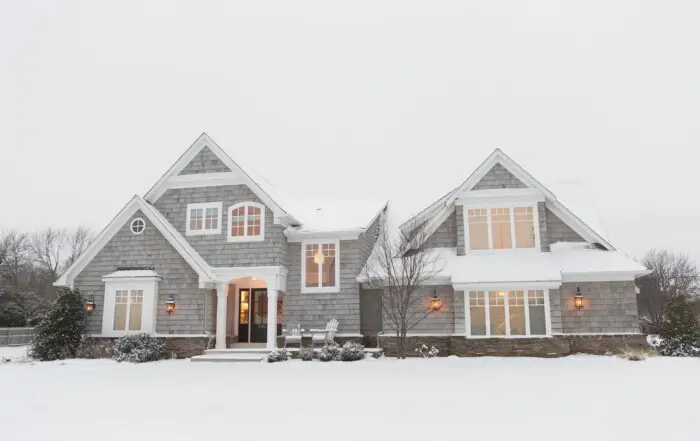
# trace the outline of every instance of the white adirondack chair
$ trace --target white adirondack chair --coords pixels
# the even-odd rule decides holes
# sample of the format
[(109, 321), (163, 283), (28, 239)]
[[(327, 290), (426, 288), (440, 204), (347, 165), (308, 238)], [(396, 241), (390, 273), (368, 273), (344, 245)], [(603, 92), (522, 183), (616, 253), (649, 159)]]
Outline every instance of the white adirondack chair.
[(338, 329), (338, 323), (337, 319), (331, 319), (327, 324), (325, 329), (311, 329), (312, 335), (312, 348), (317, 342), (323, 345), (334, 342), (334, 337)]
[(300, 327), (300, 324), (296, 324), (288, 323), (284, 335), (284, 348), (286, 348), (288, 343), (294, 344), (298, 344), (300, 349), (302, 346), (302, 335)]

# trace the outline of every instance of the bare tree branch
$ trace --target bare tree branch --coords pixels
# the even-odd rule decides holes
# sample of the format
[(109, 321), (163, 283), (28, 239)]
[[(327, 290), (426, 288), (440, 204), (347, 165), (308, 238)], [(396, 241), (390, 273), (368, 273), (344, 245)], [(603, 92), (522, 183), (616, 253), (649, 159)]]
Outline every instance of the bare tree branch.
[(24, 277), (26, 268), (30, 265), (30, 260), (28, 239), (26, 234), (12, 230), (3, 234), (0, 243), (2, 258), (2, 262), (0, 262), (0, 286), (4, 285), (15, 290), (19, 290), (23, 289), (25, 284)]
[(68, 249), (68, 254), (65, 261), (61, 266), (64, 270), (74, 263), (94, 239), (94, 232), (88, 228), (81, 226), (67, 232), (66, 236), (67, 236), (66, 240)]
[(29, 249), (36, 264), (48, 272), (53, 281), (57, 279), (59, 275), (59, 269), (62, 262), (61, 257), (66, 247), (66, 230), (49, 227), (41, 231), (33, 234), (29, 243)]

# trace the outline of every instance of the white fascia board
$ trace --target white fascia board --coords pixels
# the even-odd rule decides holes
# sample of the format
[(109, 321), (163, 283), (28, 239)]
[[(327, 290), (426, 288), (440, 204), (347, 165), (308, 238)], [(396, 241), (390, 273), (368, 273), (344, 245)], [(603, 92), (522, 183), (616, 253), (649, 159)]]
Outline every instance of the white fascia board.
[(227, 280), (244, 277), (253, 277), (271, 275), (277, 275), (286, 276), (288, 272), (287, 268), (280, 266), (255, 266), (253, 267), (211, 267), (212, 271), (218, 280)]
[(431, 217), (458, 191), (460, 187), (457, 187), (452, 190), (424, 209), (416, 215), (402, 223), (399, 228), (402, 232), (407, 233), (416, 225), (420, 225), (422, 222)]
[(456, 205), (474, 206), (477, 207), (481, 206), (496, 207), (500, 205), (507, 205), (520, 204), (531, 205), (545, 201), (545, 195), (540, 189), (534, 188), (526, 188), (524, 189), (495, 189), (489, 190), (467, 191), (461, 192), (455, 201)]
[(157, 210), (136, 194), (90, 245), (80, 257), (54, 282), (54, 286), (72, 286), (74, 277), (81, 272), (119, 230), (139, 209), (162, 234), (171, 245), (188, 263), (197, 273), (200, 278), (200, 282), (210, 280), (212, 276), (208, 265), (201, 257)]
[(218, 172), (216, 173), (208, 173), (183, 175), (171, 176), (163, 187), (165, 189), (192, 188), (211, 187), (230, 185), (239, 185), (247, 183), (244, 178), (238, 174), (231, 172)]
[[(443, 276), (437, 276), (430, 279), (424, 282), (421, 286), (433, 286), (452, 285), (450, 276), (445, 275)], [(383, 285), (377, 286), (372, 286), (372, 281), (368, 280), (364, 275), (362, 270), (359, 275), (356, 277), (356, 281), (362, 284), (363, 289), (373, 290), (378, 289), (382, 289)], [(374, 278), (371, 280), (379, 280)], [(381, 281), (377, 282), (381, 284)]]
[(351, 229), (343, 230), (321, 231), (310, 231), (291, 229), (286, 229), (285, 232), (288, 242), (300, 242), (308, 240), (324, 239), (339, 240), (356, 240), (360, 235), (366, 231), (366, 229)]
[(534, 289), (557, 289), (561, 286), (562, 280), (550, 280), (548, 281), (542, 281), (502, 282), (464, 283), (453, 283), (454, 291), (502, 290), (519, 289), (525, 290)]
[(624, 281), (634, 281), (638, 277), (648, 274), (648, 272), (643, 272), (641, 275), (639, 271), (624, 271), (620, 272), (597, 272), (575, 273), (562, 273), (563, 282), (601, 282)]

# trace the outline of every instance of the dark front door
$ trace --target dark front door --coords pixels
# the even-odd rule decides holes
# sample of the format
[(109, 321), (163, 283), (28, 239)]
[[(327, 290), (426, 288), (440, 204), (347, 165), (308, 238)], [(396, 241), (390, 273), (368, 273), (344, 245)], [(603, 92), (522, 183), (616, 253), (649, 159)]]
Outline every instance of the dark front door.
[[(242, 343), (263, 343), (267, 342), (267, 289), (263, 288), (255, 288), (251, 289), (241, 289), (240, 292), (238, 310), (238, 341)], [(281, 321), (282, 313), (282, 298), (277, 301), (277, 336), (282, 332), (282, 325)]]

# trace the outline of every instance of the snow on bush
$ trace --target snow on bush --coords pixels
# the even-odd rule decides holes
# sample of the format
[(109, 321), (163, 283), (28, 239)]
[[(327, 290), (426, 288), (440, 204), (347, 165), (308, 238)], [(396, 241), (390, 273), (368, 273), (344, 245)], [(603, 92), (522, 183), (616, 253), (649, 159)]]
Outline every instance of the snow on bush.
[(51, 305), (49, 309), (35, 328), (35, 334), (30, 346), (29, 355), (42, 361), (47, 361), (74, 357), (83, 335), (86, 331), (86, 316), (84, 299), (77, 290), (71, 290), (67, 288), (60, 288), (57, 299)]
[(277, 349), (273, 351), (267, 355), (266, 360), (268, 363), (272, 363), (284, 361), (288, 360), (289, 356), (289, 354), (287, 350), (283, 348), (279, 349)]
[(153, 337), (144, 333), (138, 334), (127, 335), (118, 339), (115, 343), (112, 350), (112, 358), (119, 362), (125, 361), (135, 363), (147, 362), (161, 360), (166, 357), (166, 346), (164, 338)]
[(423, 344), (421, 346), (415, 349), (415, 352), (419, 354), (421, 357), (426, 358), (432, 358), (438, 355), (439, 351), (435, 346), (431, 346), (429, 349), (427, 345)]
[(661, 355), (669, 356), (692, 357), (700, 357), (700, 324), (697, 319), (692, 303), (684, 296), (679, 296), (668, 297), (664, 305), (664, 320), (661, 325), (660, 334), (660, 342), (657, 349)]
[(313, 349), (309, 348), (300, 348), (299, 355), (300, 359), (304, 361), (312, 361), (314, 357), (314, 353)]
[(362, 344), (348, 341), (349, 342), (345, 342), (340, 350), (340, 357), (342, 361), (354, 361), (361, 360), (365, 358), (364, 346)]
[(318, 358), (321, 362), (336, 361), (341, 361), (341, 351), (340, 346), (336, 343), (330, 343), (332, 344), (327, 344), (323, 347), (319, 353)]
[(76, 351), (76, 358), (91, 359), (104, 358), (105, 355), (101, 349), (99, 345), (97, 345), (94, 339), (86, 335), (84, 335), (81, 340), (79, 345)]

